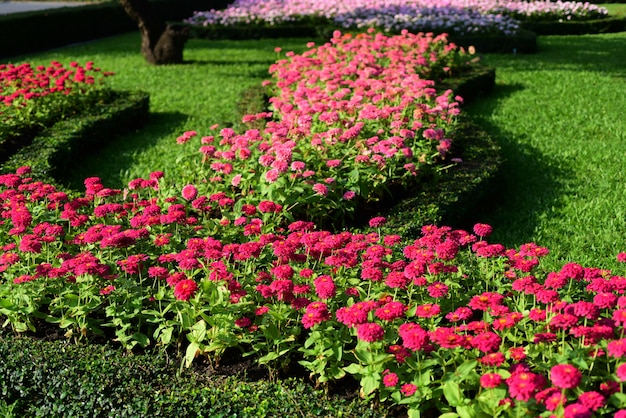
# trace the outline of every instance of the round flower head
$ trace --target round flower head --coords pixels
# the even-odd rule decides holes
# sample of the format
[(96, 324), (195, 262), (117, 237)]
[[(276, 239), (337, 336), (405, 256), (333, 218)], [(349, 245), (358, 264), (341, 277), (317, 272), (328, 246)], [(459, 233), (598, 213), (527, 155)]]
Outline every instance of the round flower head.
[(189, 279), (184, 279), (176, 283), (174, 290), (174, 295), (178, 300), (187, 301), (194, 295), (197, 289), (197, 284), (193, 280)]
[(189, 185), (184, 186), (182, 190), (182, 194), (183, 198), (189, 201), (190, 201), (194, 200), (197, 196), (198, 192), (197, 188), (193, 185), (191, 184), (187, 184)]
[(616, 368), (616, 374), (619, 380), (623, 382), (626, 382), (626, 363), (623, 363)]
[(384, 336), (384, 329), (379, 324), (373, 323), (364, 323), (357, 326), (357, 335), (359, 339), (370, 343), (382, 340)]
[(502, 376), (496, 373), (486, 373), (480, 377), (480, 384), (482, 387), (487, 389), (494, 388), (500, 385), (503, 381)]
[(550, 379), (555, 387), (562, 389), (570, 389), (574, 388), (578, 386), (582, 378), (582, 373), (575, 366), (568, 364), (560, 364), (552, 367), (550, 371)]
[(385, 387), (393, 387), (397, 385), (399, 381), (397, 374), (393, 373), (388, 373), (383, 376), (383, 383)]
[(475, 234), (482, 238), (486, 238), (486, 237), (490, 236), (493, 231), (493, 229), (490, 225), (482, 223), (478, 223), (474, 225), (473, 230)]

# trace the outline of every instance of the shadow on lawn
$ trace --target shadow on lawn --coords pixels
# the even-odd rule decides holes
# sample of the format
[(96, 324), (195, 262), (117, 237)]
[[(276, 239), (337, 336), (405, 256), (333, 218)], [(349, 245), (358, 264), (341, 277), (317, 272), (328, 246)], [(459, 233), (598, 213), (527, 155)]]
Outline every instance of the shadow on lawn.
[(98, 149), (87, 150), (71, 172), (66, 173), (66, 177), (58, 180), (64, 185), (75, 191), (84, 191), (84, 179), (88, 177), (99, 177), (108, 179), (105, 186), (115, 188), (122, 188), (127, 186), (123, 182), (122, 173), (133, 164), (133, 155), (154, 145), (157, 140), (165, 136), (174, 136), (179, 133), (179, 127), (188, 119), (188, 115), (176, 112), (164, 112), (162, 113), (150, 113), (147, 123), (137, 131), (127, 133), (111, 139), (108, 143), (99, 145)]
[(558, 207), (564, 186), (563, 182), (569, 175), (570, 169), (564, 166), (563, 162), (544, 153), (529, 144), (524, 135), (515, 134), (502, 129), (490, 122), (491, 116), (502, 100), (524, 87), (518, 84), (496, 86), (491, 96), (482, 99), (467, 110), (480, 126), (494, 138), (502, 148), (503, 163), (493, 183), (491, 192), (479, 202), (475, 210), (473, 220), (467, 219), (468, 224), (459, 226), (470, 230), (474, 222), (485, 222), (494, 226), (494, 233), (490, 240), (509, 247), (518, 246), (533, 239), (536, 225), (539, 219), (549, 213), (554, 207)]
[(626, 37), (621, 37), (615, 34), (605, 35), (551, 36), (538, 38), (538, 54), (528, 54), (517, 60), (507, 60), (507, 62), (498, 63), (497, 68), (507, 67), (516, 70), (530, 71), (534, 70), (549, 71), (558, 71), (569, 70), (578, 72), (582, 71), (597, 72), (616, 77), (626, 78), (626, 66), (624, 60), (626, 56)]

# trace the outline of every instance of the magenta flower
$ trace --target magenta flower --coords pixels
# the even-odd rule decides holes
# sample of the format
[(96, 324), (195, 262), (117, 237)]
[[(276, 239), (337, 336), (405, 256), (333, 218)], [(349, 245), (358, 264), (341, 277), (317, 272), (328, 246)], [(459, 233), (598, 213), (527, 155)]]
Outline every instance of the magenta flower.
[(483, 374), (480, 378), (480, 385), (484, 388), (489, 389), (498, 387), (502, 382), (503, 380), (502, 376), (496, 373), (485, 373), (487, 374)]
[(190, 201), (194, 200), (197, 196), (198, 192), (197, 188), (193, 185), (189, 184), (185, 186), (184, 186), (182, 190), (182, 195), (184, 199)]
[(384, 337), (384, 330), (382, 326), (378, 324), (374, 323), (364, 323), (357, 326), (357, 336), (360, 340), (365, 341), (371, 343), (382, 340)]
[(578, 386), (582, 378), (582, 373), (575, 366), (568, 364), (560, 364), (552, 367), (550, 371), (550, 379), (553, 385), (558, 388), (563, 389), (570, 389), (574, 388)]

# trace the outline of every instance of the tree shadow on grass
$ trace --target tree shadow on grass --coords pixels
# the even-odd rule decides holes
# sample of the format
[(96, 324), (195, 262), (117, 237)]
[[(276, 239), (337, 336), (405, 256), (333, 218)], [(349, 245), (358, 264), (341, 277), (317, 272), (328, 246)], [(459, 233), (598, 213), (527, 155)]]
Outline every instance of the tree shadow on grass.
[(516, 246), (533, 240), (539, 219), (549, 215), (553, 208), (559, 207), (563, 196), (564, 182), (572, 172), (573, 168), (567, 167), (563, 161), (542, 152), (529, 144), (525, 135), (516, 134), (503, 129), (491, 122), (490, 118), (502, 99), (524, 87), (515, 83), (514, 85), (500, 85), (495, 88), (492, 96), (482, 99), (467, 111), (474, 119), (500, 145), (503, 158), (502, 166), (491, 184), (490, 192), (476, 204), (475, 208), (463, 225), (452, 225), (471, 230), (473, 223), (482, 222), (491, 224), (494, 228), (494, 234), (490, 239), (508, 247)]
[(615, 34), (605, 35), (552, 36), (546, 37), (539, 37), (538, 53), (523, 55), (523, 59), (511, 60), (498, 67), (507, 67), (516, 70), (530, 71), (534, 70), (549, 71), (585, 71), (602, 73), (611, 76), (622, 78), (626, 77), (626, 37), (620, 37)]
[(62, 184), (72, 190), (84, 191), (84, 179), (88, 177), (98, 177), (107, 179), (106, 187), (119, 188), (124, 187), (122, 175), (133, 163), (133, 155), (156, 144), (159, 138), (166, 136), (172, 136), (179, 133), (179, 127), (188, 119), (187, 115), (176, 112), (165, 112), (163, 113), (150, 113), (146, 124), (134, 131), (120, 134), (113, 138), (106, 144), (100, 144), (97, 148), (85, 149), (81, 154), (81, 158), (76, 160), (73, 169), (65, 174), (64, 178), (59, 180)]

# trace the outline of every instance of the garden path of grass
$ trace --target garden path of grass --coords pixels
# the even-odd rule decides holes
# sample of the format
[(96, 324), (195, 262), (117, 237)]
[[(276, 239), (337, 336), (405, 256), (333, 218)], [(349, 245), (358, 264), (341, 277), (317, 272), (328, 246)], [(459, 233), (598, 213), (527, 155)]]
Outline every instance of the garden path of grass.
[[(539, 37), (539, 53), (528, 55), (485, 55), (482, 62), (497, 68), (497, 86), (493, 94), (468, 106), (467, 111), (480, 119), (485, 128), (501, 143), (507, 160), (501, 173), (499, 194), (472, 220), (491, 223), (495, 229), (492, 241), (515, 247), (531, 240), (552, 250), (543, 265), (556, 270), (565, 262), (574, 261), (585, 265), (620, 270), (614, 258), (618, 251), (626, 251), (626, 167), (623, 163), (626, 149), (626, 33), (597, 35)], [(184, 51), (188, 64), (159, 67), (146, 66), (139, 52), (139, 35), (132, 33), (16, 59), (45, 65), (53, 58), (63, 62), (93, 60), (99, 67), (118, 73), (109, 81), (117, 89), (141, 89), (150, 92), (152, 116), (146, 128), (104, 146), (101, 151), (76, 165), (73, 185), (78, 187), (82, 178), (95, 175), (102, 177), (108, 186), (121, 187), (133, 177), (147, 177), (151, 171), (163, 170), (168, 177), (176, 178), (181, 166), (177, 161), (182, 152), (174, 139), (185, 130), (196, 130), (202, 135), (214, 122), (225, 126), (234, 121), (234, 105), (244, 90), (268, 77), (267, 68), (278, 58), (273, 48), (279, 45), (285, 50), (304, 50), (306, 39), (251, 41), (213, 41), (191, 40)]]

